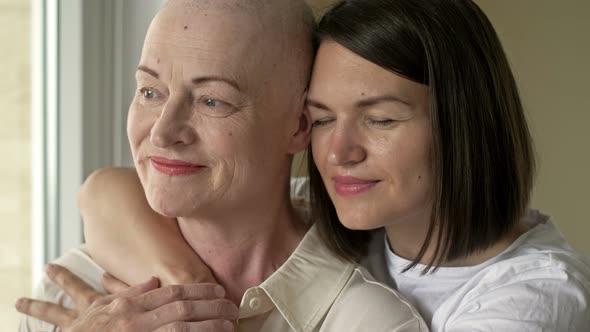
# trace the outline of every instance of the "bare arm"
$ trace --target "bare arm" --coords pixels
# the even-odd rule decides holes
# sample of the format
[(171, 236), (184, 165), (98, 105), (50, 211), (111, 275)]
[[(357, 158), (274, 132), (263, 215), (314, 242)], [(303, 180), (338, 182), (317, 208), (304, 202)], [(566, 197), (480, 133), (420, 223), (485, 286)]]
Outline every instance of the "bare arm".
[(208, 268), (182, 237), (176, 220), (163, 217), (152, 210), (149, 206), (139, 179), (134, 169), (116, 168), (106, 168), (94, 172), (85, 182), (79, 195), (79, 207), (85, 223), (84, 231), (88, 250), (94, 260), (112, 275), (131, 285), (140, 283), (152, 276), (160, 277), (162, 285), (215, 281)]

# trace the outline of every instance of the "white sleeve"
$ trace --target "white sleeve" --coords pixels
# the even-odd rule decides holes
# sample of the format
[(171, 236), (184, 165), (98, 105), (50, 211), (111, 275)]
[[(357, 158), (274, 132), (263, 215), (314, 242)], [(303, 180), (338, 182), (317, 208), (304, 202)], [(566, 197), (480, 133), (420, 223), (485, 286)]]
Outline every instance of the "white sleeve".
[[(66, 297), (64, 292), (58, 287), (44, 274), (42, 280), (37, 285), (33, 293), (33, 298), (39, 300), (47, 302), (56, 303), (62, 305), (67, 305), (68, 307), (72, 307), (71, 301)], [(57, 332), (61, 331), (58, 327), (40, 320), (24, 315), (20, 323), (19, 332)]]
[[(101, 292), (105, 292), (101, 284), (102, 275), (104, 271), (88, 256), (82, 248), (77, 248), (69, 251), (55, 261), (54, 263), (65, 267), (75, 274), (95, 289)], [(56, 285), (45, 275), (37, 286), (33, 294), (33, 298), (43, 301), (55, 303), (62, 305), (68, 308), (74, 308), (73, 301)], [(59, 328), (51, 324), (26, 316), (24, 316), (20, 323), (19, 332), (60, 332)]]
[(554, 331), (562, 331), (575, 332), (590, 331), (590, 297), (587, 286), (573, 276), (563, 272), (560, 278), (551, 277), (534, 279), (518, 280), (506, 280), (504, 285), (491, 287), (479, 295), (472, 297), (468, 294), (464, 297), (469, 299), (458, 306), (455, 311), (442, 326), (433, 326), (432, 331), (460, 332), (517, 331), (521, 332)]

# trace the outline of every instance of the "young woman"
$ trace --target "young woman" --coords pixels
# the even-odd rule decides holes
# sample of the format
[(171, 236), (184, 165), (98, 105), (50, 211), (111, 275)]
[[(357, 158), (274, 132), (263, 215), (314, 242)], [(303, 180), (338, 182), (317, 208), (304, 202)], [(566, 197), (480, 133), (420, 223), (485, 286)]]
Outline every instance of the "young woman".
[[(370, 246), (364, 261), (378, 279), (393, 285), (416, 306), (434, 331), (581, 331), (590, 329), (590, 263), (567, 244), (548, 217), (527, 209), (535, 171), (532, 143), (513, 75), (499, 40), (484, 13), (471, 0), (343, 0), (325, 15), (319, 26), (320, 45), (308, 96), (308, 104), (314, 126), (309, 159), (312, 215), (330, 247), (344, 257), (356, 259)], [(96, 174), (85, 186), (82, 199), (89, 248), (94, 258), (116, 276), (134, 284), (155, 273), (166, 283), (183, 283), (210, 279), (199, 259), (184, 242), (173, 222), (165, 222), (131, 194), (140, 186), (132, 172), (113, 170)], [(130, 206), (142, 214), (121, 215), (117, 206)]]
[(366, 263), (378, 279), (387, 280), (415, 305), (434, 331), (584, 331), (590, 329), (590, 263), (568, 245), (549, 218), (536, 211), (527, 211), (534, 172), (534, 157), (531, 140), (515, 82), (502, 47), (488, 19), (472, 1), (464, 0), (343, 1), (324, 17), (318, 30), (322, 42), (317, 55), (308, 101), (314, 128), (312, 132), (312, 152), (309, 159), (312, 210), (319, 225), (334, 250), (346, 254), (358, 250), (351, 239), (359, 235), (354, 230), (384, 228), (386, 235), (376, 235)]

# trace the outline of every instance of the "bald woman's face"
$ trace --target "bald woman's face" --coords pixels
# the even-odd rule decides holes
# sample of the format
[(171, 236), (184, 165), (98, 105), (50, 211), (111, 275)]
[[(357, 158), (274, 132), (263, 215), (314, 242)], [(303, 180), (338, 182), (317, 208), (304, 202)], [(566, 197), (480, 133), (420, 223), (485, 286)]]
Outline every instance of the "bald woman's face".
[(260, 16), (219, 8), (220, 0), (214, 8), (197, 10), (186, 6), (184, 0), (171, 1), (152, 23), (146, 38), (140, 64), (136, 73), (137, 92), (129, 111), (128, 132), (136, 166), (150, 204), (159, 213), (172, 217), (188, 217), (208, 215), (233, 208), (254, 207), (259, 198), (273, 192), (288, 166), (289, 155), (305, 147), (305, 140), (294, 140), (298, 131), (303, 107), (303, 97), (293, 97), (294, 92), (284, 88), (291, 78), (285, 76), (289, 67), (279, 40), (267, 31), (272, 27), (265, 14)]

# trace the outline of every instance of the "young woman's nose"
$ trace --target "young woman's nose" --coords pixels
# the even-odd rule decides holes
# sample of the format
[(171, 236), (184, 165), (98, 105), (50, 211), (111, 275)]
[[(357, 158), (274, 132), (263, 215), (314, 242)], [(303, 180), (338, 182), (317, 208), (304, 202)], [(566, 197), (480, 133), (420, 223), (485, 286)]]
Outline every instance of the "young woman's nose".
[(336, 166), (341, 166), (352, 165), (363, 161), (366, 157), (366, 151), (362, 145), (356, 132), (346, 128), (339, 128), (334, 131), (332, 135), (328, 152), (328, 162)]

